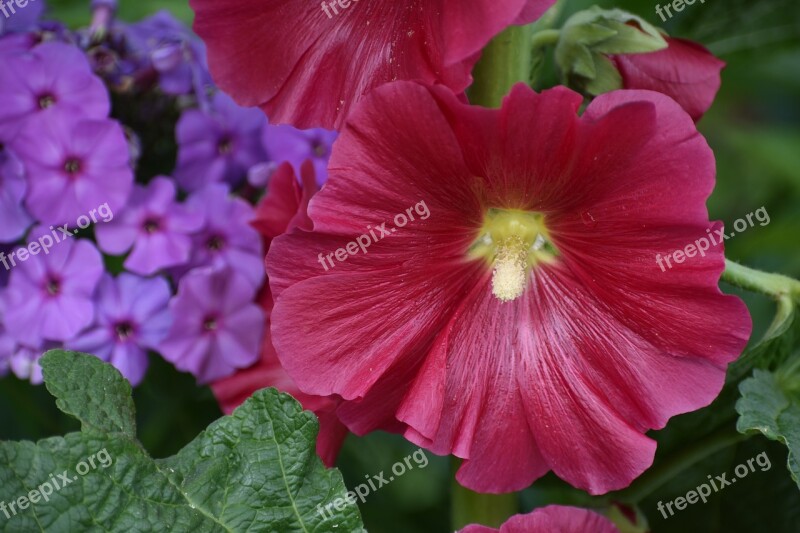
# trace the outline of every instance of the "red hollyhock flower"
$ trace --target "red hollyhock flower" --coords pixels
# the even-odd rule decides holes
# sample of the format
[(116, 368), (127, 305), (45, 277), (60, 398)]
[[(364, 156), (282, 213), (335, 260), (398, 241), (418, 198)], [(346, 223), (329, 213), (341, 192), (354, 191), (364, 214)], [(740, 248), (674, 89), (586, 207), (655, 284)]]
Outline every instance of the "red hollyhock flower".
[[(329, 181), (309, 205), (314, 232), (293, 231), (274, 240), (266, 264), (276, 304), (272, 319), (273, 340), (280, 359), (302, 391), (324, 396), (338, 394), (348, 401), (336, 411), (350, 430), (360, 435), (397, 419), (407, 425), (406, 438), (439, 454), (453, 454), (465, 460), (456, 477), (463, 485), (483, 493), (521, 490), (550, 469), (575, 486), (596, 494), (624, 487), (651, 465), (656, 445), (644, 432), (663, 427), (671, 416), (707, 406), (722, 389), (727, 364), (738, 356), (750, 335), (751, 323), (746, 307), (738, 298), (723, 295), (716, 284), (724, 267), (723, 251), (717, 247), (662, 272), (654, 257), (680, 249), (721, 225), (709, 222), (705, 202), (714, 185), (714, 155), (688, 115), (667, 96), (647, 91), (617, 91), (597, 97), (579, 118), (582, 96), (562, 87), (539, 94), (518, 84), (498, 110), (464, 105), (448, 90), (399, 81), (375, 90), (353, 114), (333, 150)], [(324, 269), (317, 260), (387, 221), (387, 227), (370, 246)], [(431, 216), (400, 227), (395, 216), (424, 201)]]
[(618, 528), (609, 520), (603, 516), (589, 510), (565, 506), (551, 505), (524, 515), (515, 515), (502, 525), (499, 530), (481, 525), (470, 525), (461, 530), (460, 533), (601, 533), (619, 533)]
[[(261, 345), (261, 360), (252, 367), (242, 370), (227, 378), (214, 382), (211, 387), (224, 412), (228, 415), (255, 392), (266, 387), (274, 387), (295, 397), (302, 405), (304, 409), (312, 411), (319, 417), (320, 429), (317, 442), (317, 451), (326, 465), (333, 466), (348, 431), (335, 414), (338, 401), (333, 398), (303, 394), (281, 366), (274, 349), (268, 327)], [(271, 179), (268, 193), (257, 208), (253, 225), (265, 238), (265, 249), (269, 248), (271, 240), (281, 234), (296, 227), (311, 229), (311, 223), (307, 215), (308, 202), (317, 190), (313, 166), (308, 161), (301, 170), (303, 184), (301, 189), (290, 164), (285, 163), (278, 168)], [(272, 298), (268, 287), (264, 288), (260, 300), (268, 318), (272, 307)]]
[(415, 0), (411, 1), (345, 0), (323, 2), (274, 0), (190, 0), (196, 15), (194, 29), (208, 45), (209, 62), (215, 81), (243, 106), (261, 106), (274, 123), (287, 123), (301, 128), (320, 127), (339, 130), (353, 105), (372, 88), (393, 80), (419, 80), (430, 84), (441, 83), (456, 92), (463, 92), (471, 82), (470, 73), (482, 49), (492, 37), (511, 24), (526, 24), (537, 19), (555, 0)]
[(675, 99), (691, 116), (695, 121), (699, 120), (711, 106), (721, 85), (721, 72), (725, 65), (723, 61), (717, 58), (701, 45), (692, 41), (664, 36), (669, 45), (666, 49), (655, 52), (640, 54), (618, 55), (611, 57), (623, 77), (623, 84), (626, 89), (644, 89), (658, 91)]

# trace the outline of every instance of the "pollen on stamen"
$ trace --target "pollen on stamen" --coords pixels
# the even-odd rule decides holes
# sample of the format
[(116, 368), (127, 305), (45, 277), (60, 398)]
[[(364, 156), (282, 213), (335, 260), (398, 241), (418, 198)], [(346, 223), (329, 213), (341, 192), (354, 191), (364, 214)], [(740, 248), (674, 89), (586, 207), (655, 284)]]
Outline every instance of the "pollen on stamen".
[(512, 301), (521, 296), (526, 286), (527, 278), (527, 251), (523, 241), (517, 235), (504, 240), (498, 248), (497, 256), (494, 262), (494, 269), (492, 277), (492, 293), (500, 300), (504, 302)]

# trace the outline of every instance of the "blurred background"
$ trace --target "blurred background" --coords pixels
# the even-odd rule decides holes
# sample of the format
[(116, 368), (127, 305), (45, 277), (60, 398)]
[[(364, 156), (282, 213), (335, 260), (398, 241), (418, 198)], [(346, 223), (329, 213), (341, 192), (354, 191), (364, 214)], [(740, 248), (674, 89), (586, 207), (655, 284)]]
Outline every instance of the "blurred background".
[[(718, 182), (709, 204), (712, 219), (724, 220), (726, 226), (764, 206), (770, 215), (769, 225), (757, 224), (726, 243), (728, 258), (756, 268), (800, 277), (800, 35), (800, 4), (795, 0), (698, 0), (664, 24), (654, 11), (659, 0), (620, 0), (615, 2), (565, 1), (561, 18), (594, 4), (627, 9), (676, 36), (698, 41), (727, 62), (719, 98), (699, 126), (717, 155)], [(786, 470), (786, 448), (756, 436), (744, 443), (731, 446), (702, 461), (656, 490), (641, 506), (653, 532), (755, 532), (795, 533), (800, 530), (800, 493)], [(222, 414), (209, 389), (197, 386), (192, 376), (180, 373), (156, 356), (143, 384), (135, 390), (140, 439), (154, 457), (172, 455)], [(450, 459), (428, 455), (431, 463), (423, 469), (416, 468), (373, 494), (361, 508), (367, 529), (373, 533), (418, 532), (444, 532), (450, 530), (450, 487), (452, 476)], [(79, 429), (76, 424), (57, 411), (46, 389), (10, 376), (0, 380), (0, 439), (38, 439)], [(363, 438), (349, 437), (338, 463), (350, 488), (384, 470), (416, 449), (399, 436), (376, 434)], [(671, 500), (706, 480), (707, 475), (717, 475), (764, 450), (770, 455), (772, 470), (754, 473), (737, 485), (713, 496), (707, 504), (692, 506), (665, 521), (656, 510), (658, 500)], [(519, 495), (524, 510), (552, 502), (586, 504), (594, 503), (550, 475)], [(119, 18), (132, 23), (163, 9), (190, 25), (193, 15), (186, 0), (121, 0)], [(50, 0), (48, 16), (74, 27), (87, 26), (90, 18), (86, 0)], [(660, 440), (659, 457), (671, 452), (672, 443), (703, 423), (703, 417), (688, 415), (674, 419), (666, 429), (653, 434)], [(743, 295), (754, 316), (755, 338), (768, 326), (774, 312), (771, 301), (747, 294)], [(551, 65), (541, 85), (553, 85), (558, 82)]]

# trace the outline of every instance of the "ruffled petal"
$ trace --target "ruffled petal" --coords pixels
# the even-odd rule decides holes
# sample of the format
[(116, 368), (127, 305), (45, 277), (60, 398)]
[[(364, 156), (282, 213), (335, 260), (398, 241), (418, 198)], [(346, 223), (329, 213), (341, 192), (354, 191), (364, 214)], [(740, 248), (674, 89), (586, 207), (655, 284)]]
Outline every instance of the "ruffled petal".
[(278, 0), (245, 0), (234, 3), (215, 0), (191, 0), (196, 16), (194, 28), (208, 45), (210, 67), (217, 83), (244, 106), (261, 106), (274, 123), (288, 123), (301, 128), (321, 126), (330, 129), (340, 129), (353, 106), (372, 89), (392, 80), (419, 80), (432, 85), (439, 83), (458, 93), (464, 91), (471, 81), (470, 72), (482, 47), (506, 25), (534, 17), (552, 4), (552, 0), (478, 0), (468, 3), (451, 0), (416, 0), (412, 2), (347, 2), (349, 8), (343, 9), (334, 2), (328, 4), (285, 2)]

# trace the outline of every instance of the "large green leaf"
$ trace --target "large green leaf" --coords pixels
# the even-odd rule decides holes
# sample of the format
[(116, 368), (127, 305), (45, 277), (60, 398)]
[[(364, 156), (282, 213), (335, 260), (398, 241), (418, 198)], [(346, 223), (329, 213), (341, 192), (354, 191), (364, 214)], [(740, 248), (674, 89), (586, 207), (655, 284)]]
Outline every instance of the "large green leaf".
[(741, 383), (740, 388), (742, 396), (736, 404), (736, 409), (740, 416), (737, 423), (737, 430), (743, 433), (758, 432), (770, 439), (781, 442), (789, 448), (788, 467), (794, 481), (800, 485), (800, 465), (798, 461), (800, 456), (800, 391), (795, 376), (755, 369), (752, 377)]
[(81, 432), (32, 442), (0, 442), (0, 512), (0, 530), (20, 532), (39, 531), (115, 531), (232, 532), (244, 531), (293, 532), (343, 532), (364, 531), (357, 506), (340, 504), (342, 511), (318, 512), (347, 491), (338, 470), (326, 470), (313, 450), (319, 423), (311, 413), (303, 411), (293, 398), (269, 388), (258, 392), (230, 416), (221, 418), (172, 458), (153, 460), (135, 438), (134, 409), (128, 384), (116, 370), (93, 356), (56, 350), (45, 355), (41, 362), (48, 388), (56, 397), (59, 408), (81, 420)]

